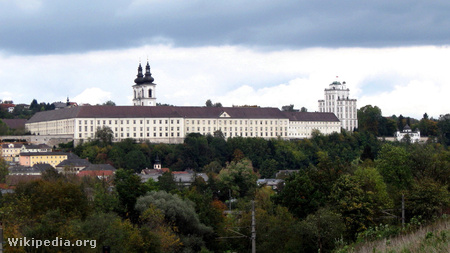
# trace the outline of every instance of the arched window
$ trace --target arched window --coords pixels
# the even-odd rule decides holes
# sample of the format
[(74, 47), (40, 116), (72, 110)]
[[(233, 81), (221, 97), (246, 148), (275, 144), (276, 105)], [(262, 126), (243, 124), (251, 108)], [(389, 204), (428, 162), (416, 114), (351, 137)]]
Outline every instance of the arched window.
[(136, 89), (134, 92), (134, 97), (136, 100)]
[(152, 89), (149, 89), (148, 93), (150, 98), (152, 97)]

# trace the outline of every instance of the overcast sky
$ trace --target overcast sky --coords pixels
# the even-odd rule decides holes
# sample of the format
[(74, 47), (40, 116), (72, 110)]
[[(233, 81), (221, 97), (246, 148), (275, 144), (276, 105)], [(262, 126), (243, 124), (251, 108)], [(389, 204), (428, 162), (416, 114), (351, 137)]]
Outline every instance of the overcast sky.
[(208, 98), (227, 106), (248, 104), (274, 108), (293, 103), (296, 108), (306, 107), (310, 111), (318, 111), (318, 100), (323, 98), (325, 88), (335, 80), (346, 81), (351, 97), (358, 99), (358, 108), (369, 104), (380, 107), (385, 116), (402, 114), (420, 119), (425, 112), (436, 118), (441, 114), (450, 113), (448, 98), (450, 91), (450, 46), (450, 1), (420, 1), (416, 0), (338, 1), (325, 0), (289, 1), (237, 1), (95, 0), (68, 1), (64, 0), (0, 0), (0, 99), (29, 104), (34, 98), (41, 102), (65, 101), (68, 96), (74, 102), (97, 104), (111, 100), (120, 105), (131, 105), (133, 81), (140, 61), (144, 64), (149, 60), (152, 74), (155, 79), (157, 102), (178, 105), (203, 106)]

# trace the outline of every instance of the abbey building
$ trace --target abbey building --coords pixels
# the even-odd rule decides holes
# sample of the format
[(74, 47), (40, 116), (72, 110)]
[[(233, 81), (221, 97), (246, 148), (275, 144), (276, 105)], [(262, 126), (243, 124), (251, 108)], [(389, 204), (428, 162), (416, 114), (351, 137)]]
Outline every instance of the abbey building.
[(318, 101), (319, 105), (319, 112), (329, 112), (333, 113), (338, 117), (341, 122), (342, 128), (348, 131), (352, 131), (358, 127), (357, 112), (357, 99), (349, 99), (349, 90), (346, 86), (345, 82), (342, 83), (337, 81), (335, 81), (329, 85), (329, 88), (325, 89), (324, 95), (324, 99)]
[[(132, 138), (138, 141), (148, 141), (156, 143), (182, 143), (189, 133), (199, 133), (204, 135), (213, 134), (219, 130), (226, 138), (241, 137), (258, 137), (268, 139), (274, 138), (289, 139), (297, 139), (310, 138), (315, 130), (325, 134), (341, 131), (341, 122), (332, 110), (317, 112), (285, 112), (275, 108), (247, 107), (195, 107), (173, 106), (156, 106), (156, 85), (150, 71), (149, 63), (147, 62), (145, 74), (143, 74), (141, 64), (139, 64), (137, 77), (134, 81), (133, 90), (133, 106), (82, 106), (50, 111), (37, 112), (26, 124), (26, 129), (33, 134), (54, 137), (69, 135), (73, 137), (75, 144), (95, 138), (96, 130), (103, 127), (109, 127), (113, 132), (114, 141), (120, 141), (128, 138)], [(339, 97), (338, 101), (344, 100)]]

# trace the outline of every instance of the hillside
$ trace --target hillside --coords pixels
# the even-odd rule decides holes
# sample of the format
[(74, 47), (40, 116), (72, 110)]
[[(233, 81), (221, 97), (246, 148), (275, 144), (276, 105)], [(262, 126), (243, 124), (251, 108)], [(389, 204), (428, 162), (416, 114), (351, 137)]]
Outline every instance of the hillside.
[(416, 253), (423, 252), (450, 252), (450, 219), (442, 220), (434, 224), (423, 227), (413, 232), (388, 239), (384, 239), (376, 241), (363, 243), (364, 244), (357, 244), (349, 249), (342, 250), (336, 252), (350, 252), (369, 253), (378, 252), (382, 253), (387, 252), (391, 253), (400, 252)]

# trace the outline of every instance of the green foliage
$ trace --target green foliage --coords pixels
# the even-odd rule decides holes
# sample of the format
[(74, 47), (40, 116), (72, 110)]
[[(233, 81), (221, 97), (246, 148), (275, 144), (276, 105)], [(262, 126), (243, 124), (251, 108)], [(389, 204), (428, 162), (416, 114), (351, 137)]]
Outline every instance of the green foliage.
[(388, 186), (390, 193), (394, 195), (400, 191), (404, 191), (408, 189), (412, 182), (412, 174), (411, 169), (408, 164), (410, 158), (408, 152), (404, 149), (406, 148), (394, 146), (390, 144), (385, 144), (382, 148), (376, 161), (377, 167), (384, 179)]
[(382, 118), (381, 109), (376, 106), (367, 105), (365, 106), (360, 108), (357, 113), (358, 119), (358, 130), (361, 131), (366, 131), (371, 133), (375, 135), (378, 135), (379, 131), (378, 130), (380, 122)]
[(137, 173), (140, 173), (142, 170), (146, 168), (147, 163), (147, 159), (144, 154), (141, 150), (136, 149), (129, 152), (125, 155), (124, 160), (124, 169), (127, 169), (132, 170)]
[(228, 164), (225, 168), (221, 170), (218, 176), (219, 184), (222, 192), (227, 193), (230, 188), (234, 197), (244, 197), (252, 195), (256, 189), (256, 185), (257, 177), (253, 170), (253, 166), (250, 160), (245, 159), (238, 162), (232, 162)]
[(73, 217), (86, 217), (89, 212), (89, 207), (87, 198), (80, 186), (74, 183), (60, 180), (54, 182), (40, 180), (18, 185), (16, 189), (17, 199), (20, 201), (25, 201), (30, 203), (29, 213), (23, 213), (29, 216), (26, 218), (37, 218), (44, 214), (50, 210), (58, 210), (63, 215), (68, 218)]
[(142, 213), (153, 206), (160, 210), (164, 216), (165, 220), (168, 224), (173, 224), (178, 230), (179, 235), (184, 246), (193, 250), (198, 251), (204, 246), (204, 238), (212, 233), (213, 229), (201, 223), (197, 213), (196, 214), (194, 204), (189, 200), (183, 200), (177, 195), (171, 194), (164, 191), (160, 191), (156, 192), (149, 192), (144, 196), (140, 197), (137, 201), (135, 209)]
[(443, 210), (450, 206), (450, 194), (448, 189), (448, 185), (443, 185), (431, 179), (427, 178), (422, 179), (414, 182), (410, 191), (406, 196), (406, 209), (410, 217), (415, 216), (422, 216), (424, 219), (429, 220), (435, 216), (442, 214)]
[(177, 185), (174, 179), (174, 177), (170, 171), (166, 171), (168, 172), (164, 172), (158, 179), (158, 188), (163, 191), (170, 192), (177, 190)]
[(3, 158), (4, 157), (0, 157), (0, 183), (5, 183), (6, 179), (6, 177), (8, 174), (9, 173), (8, 168), (9, 167), (7, 163)]
[(341, 237), (344, 231), (344, 224), (341, 215), (330, 210), (326, 208), (322, 208), (313, 214), (309, 214), (306, 219), (299, 223), (299, 227), (301, 232), (303, 243), (303, 249), (308, 252), (330, 252), (334, 247), (335, 241)]
[[(378, 106), (366, 105), (358, 110), (357, 114), (358, 118), (358, 130), (361, 132), (368, 132), (376, 136), (392, 136), (397, 129), (397, 124), (395, 120), (391, 118), (386, 118), (382, 116), (381, 110)], [(402, 127), (398, 129), (403, 129), (403, 127)]]
[(111, 145), (112, 143), (114, 133), (113, 132), (111, 128), (107, 126), (101, 126), (103, 127), (98, 127), (95, 133), (95, 139), (99, 142), (100, 146), (105, 147), (103, 146)]
[(372, 167), (367, 167), (359, 166), (354, 173), (353, 177), (360, 185), (361, 189), (365, 192), (366, 198), (369, 202), (374, 204), (374, 209), (379, 210), (392, 207), (393, 203), (389, 196), (387, 191), (387, 187), (382, 177), (377, 169)]
[(135, 174), (130, 170), (118, 169), (115, 174), (114, 181), (115, 186), (117, 191), (120, 203), (120, 209), (119, 213), (122, 217), (126, 218), (130, 218), (134, 222), (136, 222), (138, 218), (138, 214), (134, 208), (136, 204), (137, 199), (145, 194), (148, 190), (145, 184), (142, 183), (140, 177)]
[(438, 132), (438, 136), (441, 143), (448, 146), (450, 145), (450, 114), (440, 115), (438, 122), (437, 121)]
[(337, 212), (341, 214), (344, 219), (346, 230), (346, 238), (353, 240), (356, 233), (366, 230), (369, 225), (373, 224), (374, 210), (374, 204), (372, 199), (367, 197), (364, 191), (360, 187), (359, 183), (349, 175), (342, 175), (336, 182), (333, 187), (330, 198), (334, 204), (333, 206)]
[(325, 204), (328, 194), (323, 191), (323, 185), (320, 180), (316, 181), (317, 177), (312, 177), (307, 173), (301, 171), (294, 174), (286, 179), (284, 188), (278, 195), (274, 196), (275, 202), (284, 206), (297, 218), (305, 218), (308, 214), (316, 212), (319, 208)]

